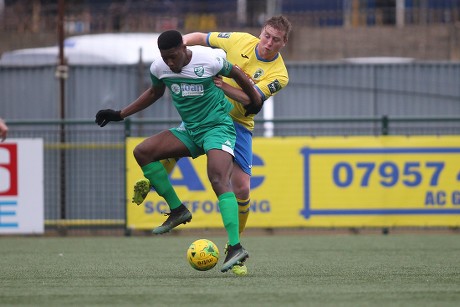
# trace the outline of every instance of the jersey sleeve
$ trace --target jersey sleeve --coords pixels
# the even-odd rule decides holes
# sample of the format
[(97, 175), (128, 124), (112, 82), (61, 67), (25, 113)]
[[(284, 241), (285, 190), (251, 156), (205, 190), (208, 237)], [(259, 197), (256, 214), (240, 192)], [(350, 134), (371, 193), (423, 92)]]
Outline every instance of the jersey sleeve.
[(155, 61), (151, 64), (150, 69), (150, 78), (153, 86), (155, 86), (163, 84), (162, 80), (158, 78), (156, 73), (157, 69), (155, 64), (157, 63)]
[(233, 47), (237, 45), (236, 43), (240, 41), (245, 35), (248, 35), (246, 33), (238, 32), (209, 32), (207, 36), (207, 42), (208, 46), (215, 48), (219, 48), (222, 49), (228, 53), (232, 48)]
[(217, 74), (219, 74), (218, 75), (229, 76), (230, 72), (232, 69), (233, 65), (224, 58), (220, 57), (217, 57), (217, 61), (222, 64), (221, 68)]
[(275, 71), (265, 78), (257, 83), (256, 86), (258, 90), (262, 95), (264, 101), (270, 97), (276, 94), (285, 87), (286, 87), (289, 81), (289, 77), (288, 76), (287, 71), (282, 70), (280, 71)]
[(215, 56), (210, 62), (210, 64), (211, 72), (213, 76), (218, 75), (228, 76), (229, 75), (231, 70), (232, 70), (233, 65), (224, 58), (223, 58), (219, 56)]

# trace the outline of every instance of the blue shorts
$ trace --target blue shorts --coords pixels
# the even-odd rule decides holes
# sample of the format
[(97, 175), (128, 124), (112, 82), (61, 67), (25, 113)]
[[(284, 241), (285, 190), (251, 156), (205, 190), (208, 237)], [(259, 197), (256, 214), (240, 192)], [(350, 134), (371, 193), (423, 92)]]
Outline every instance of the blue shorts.
[(234, 151), (235, 161), (245, 173), (251, 176), (252, 172), (251, 173), (252, 167), (252, 132), (240, 124), (234, 121), (234, 125), (236, 132), (236, 141)]

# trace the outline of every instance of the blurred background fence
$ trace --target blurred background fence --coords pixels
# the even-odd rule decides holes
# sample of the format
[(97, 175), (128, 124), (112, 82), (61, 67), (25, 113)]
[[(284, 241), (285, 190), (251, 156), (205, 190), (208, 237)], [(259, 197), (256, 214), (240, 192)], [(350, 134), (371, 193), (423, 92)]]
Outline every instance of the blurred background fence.
[[(258, 35), (262, 24), (267, 17), (277, 14), (286, 15), (293, 23), (293, 32), (287, 45), (282, 51), (290, 76), (289, 86), (275, 96), (271, 107), (272, 117), (262, 113), (256, 116), (255, 136), (440, 135), (460, 135), (460, 0), (176, 0), (65, 0), (65, 37), (82, 34), (144, 32), (151, 33), (176, 28), (185, 33), (193, 31), (245, 31)], [(59, 67), (56, 63), (0, 65), (0, 116), (6, 119), (10, 127), (9, 138), (43, 138), (45, 143), (45, 209), (46, 229), (64, 231), (71, 229), (125, 231), (126, 182), (124, 141), (126, 136), (147, 136), (179, 124), (179, 119), (168, 93), (151, 107), (122, 123), (111, 124), (102, 129), (92, 121), (97, 110), (107, 108), (120, 109), (134, 99), (150, 85), (147, 63), (140, 58), (137, 64), (69, 65), (65, 78), (56, 79)], [(0, 0), (0, 53), (14, 49), (57, 45), (58, 1), (44, 0)], [(349, 58), (377, 56), (381, 61), (370, 59), (356, 62)], [(395, 60), (381, 57), (400, 57)]]
[[(128, 136), (138, 136), (145, 137), (178, 124), (176, 120), (133, 119), (120, 123), (113, 123), (101, 130), (92, 120), (50, 120), (25, 121), (15, 120), (9, 121), (11, 132), (9, 138), (44, 138), (45, 232), (56, 231), (63, 233), (70, 231), (88, 232), (105, 231), (112, 233), (130, 233), (125, 229), (126, 213), (126, 189), (133, 188), (126, 186), (126, 162), (124, 139)], [(403, 134), (407, 135), (442, 134), (460, 135), (460, 117), (450, 117), (407, 118), (399, 117), (363, 118), (285, 119), (279, 118), (272, 121), (279, 135), (334, 135), (372, 135)], [(263, 127), (266, 120), (257, 120), (255, 136), (263, 136)], [(65, 142), (61, 141), (64, 132)]]
[[(380, 118), (384, 116), (395, 117), (448, 117), (460, 114), (460, 62), (420, 62), (379, 64), (371, 63), (357, 64), (342, 62), (314, 63), (288, 62), (287, 66), (290, 78), (289, 86), (274, 97), (273, 112), (274, 118), (290, 118), (313, 119), (345, 117), (363, 117)], [(64, 98), (61, 100), (59, 82), (55, 77), (56, 65), (50, 65), (0, 65), (0, 95), (2, 102), (1, 111), (2, 117), (9, 119), (35, 120), (62, 119), (91, 119), (100, 108), (121, 108), (136, 98), (150, 86), (148, 65), (131, 65), (70, 65), (65, 83)], [(147, 109), (135, 115), (134, 118), (168, 119), (178, 120), (179, 116), (170, 102), (170, 97), (167, 92), (162, 99)], [(425, 133), (441, 133), (436, 126), (427, 125)], [(275, 135), (285, 135), (289, 125), (285, 124), (284, 128)], [(311, 128), (296, 132), (301, 135), (312, 133)], [(348, 131), (351, 136), (360, 131)], [(61, 119), (61, 108), (65, 110)], [(297, 133), (292, 129), (291, 135)], [(262, 112), (257, 118), (263, 117)]]

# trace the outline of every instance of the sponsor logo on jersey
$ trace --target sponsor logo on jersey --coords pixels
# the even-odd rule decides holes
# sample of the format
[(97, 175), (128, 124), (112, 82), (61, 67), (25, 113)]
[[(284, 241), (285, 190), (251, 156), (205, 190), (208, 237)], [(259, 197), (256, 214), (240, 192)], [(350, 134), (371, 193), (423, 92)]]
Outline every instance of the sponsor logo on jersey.
[(199, 67), (194, 67), (194, 71), (195, 73), (198, 77), (202, 77), (204, 74), (205, 69), (204, 68), (203, 66), (197, 66)]
[(255, 80), (261, 79), (260, 78), (264, 73), (264, 71), (260, 68), (258, 68), (255, 72), (252, 78)]
[(282, 89), (280, 88), (282, 88), (280, 83), (277, 79), (275, 80), (269, 84), (268, 83), (268, 87), (269, 89), (271, 94), (273, 94), (280, 90)]
[(231, 33), (226, 32), (222, 32), (218, 34), (218, 37), (221, 38), (229, 38), (231, 35)]
[(204, 86), (201, 84), (194, 84), (182, 83), (181, 82), (180, 87), (182, 93), (182, 97), (191, 96), (202, 96), (204, 93)]
[(241, 57), (248, 59), (250, 58), (246, 55), (242, 53), (241, 52)]

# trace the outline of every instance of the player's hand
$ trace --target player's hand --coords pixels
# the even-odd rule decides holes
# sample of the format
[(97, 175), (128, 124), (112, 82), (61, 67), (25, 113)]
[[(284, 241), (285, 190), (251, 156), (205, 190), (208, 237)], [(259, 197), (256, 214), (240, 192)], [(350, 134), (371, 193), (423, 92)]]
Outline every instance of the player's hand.
[(108, 122), (113, 121), (122, 121), (123, 119), (121, 116), (121, 111), (117, 111), (109, 109), (104, 109), (106, 110), (101, 110), (96, 114), (96, 118), (95, 122), (101, 127), (104, 127)]
[(218, 76), (213, 77), (214, 84), (219, 88), (222, 88), (223, 82), (222, 76), (218, 75)]
[(252, 103), (250, 104), (244, 106), (244, 107), (246, 111), (245, 114), (246, 117), (250, 115), (254, 114), (254, 115), (259, 113), (263, 106), (263, 103), (257, 104)]

